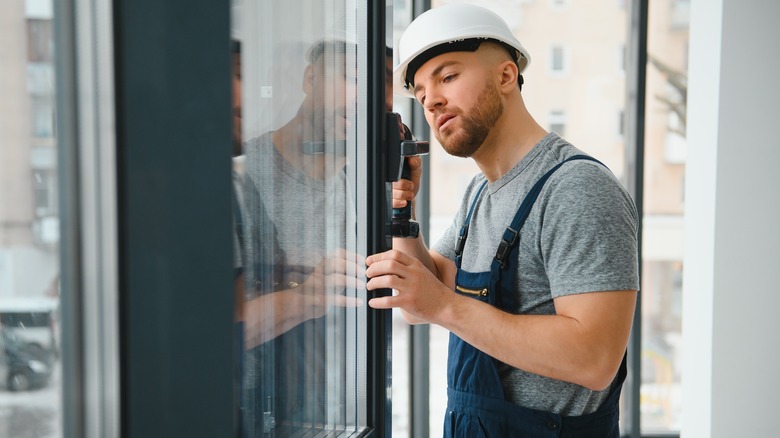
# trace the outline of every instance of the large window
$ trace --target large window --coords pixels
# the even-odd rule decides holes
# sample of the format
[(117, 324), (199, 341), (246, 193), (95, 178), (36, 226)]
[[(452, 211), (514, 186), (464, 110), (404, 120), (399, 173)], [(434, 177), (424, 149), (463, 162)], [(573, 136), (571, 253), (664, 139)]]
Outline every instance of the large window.
[(685, 121), (687, 110), (688, 19), (689, 2), (668, 0), (649, 3), (647, 50), (647, 82), (645, 120), (644, 199), (642, 307), (641, 384), (641, 423), (643, 433), (668, 433), (680, 430), (682, 396), (680, 383), (682, 362), (681, 339), (683, 250), (684, 230), (683, 226), (686, 137)]
[[(524, 75), (523, 97), (532, 115), (549, 130), (557, 132), (576, 146), (603, 161), (620, 178), (626, 178), (626, 167), (624, 161), (626, 145), (620, 137), (615, 135), (615, 109), (625, 106), (625, 75), (615, 66), (615, 48), (625, 43), (627, 22), (625, 10), (614, 2), (583, 3), (571, 1), (565, 9), (551, 8), (544, 2), (519, 2), (511, 4), (498, 1), (483, 3), (501, 15), (530, 54), (531, 61)], [(431, 188), (437, 195), (431, 197), (430, 240), (434, 243), (454, 216), (462, 195), (462, 190), (453, 190), (464, 185), (458, 181), (466, 181), (479, 171), (471, 160), (450, 160), (439, 146), (431, 146)], [(430, 332), (431, 369), (430, 436), (440, 436), (446, 401), (446, 382), (442, 370), (446, 369), (447, 331), (432, 325)], [(563, 71), (567, 73), (565, 81), (561, 82), (560, 75)], [(445, 2), (433, 2), (433, 8)], [(550, 26), (558, 30), (550, 33)]]
[[(650, 14), (648, 56), (647, 107), (639, 116), (646, 117), (645, 164), (645, 198), (642, 304), (642, 344), (629, 347), (640, 350), (642, 372), (639, 376), (639, 418), (635, 418), (629, 403), (633, 397), (628, 384), (624, 390), (622, 419), (625, 433), (629, 433), (638, 423), (641, 434), (676, 433), (680, 426), (680, 305), (682, 269), (682, 185), (684, 173), (685, 72), (687, 48), (687, 2), (654, 2)], [(629, 158), (635, 143), (624, 135), (624, 110), (628, 101), (624, 56), (630, 22), (625, 2), (568, 3), (565, 9), (551, 8), (544, 2), (489, 2), (483, 4), (499, 13), (509, 24), (531, 55), (531, 62), (525, 74), (523, 93), (528, 108), (548, 129), (558, 131), (576, 146), (602, 160), (629, 187), (634, 176), (633, 162)], [(454, 160), (433, 144), (430, 156), (430, 185), (437, 195), (430, 198), (429, 240), (434, 243), (454, 215), (466, 180), (479, 171), (469, 160)], [(430, 436), (440, 436), (446, 399), (445, 369), (447, 333), (439, 327), (430, 326)], [(640, 366), (636, 363), (629, 373), (639, 375)], [(620, 48), (619, 61), (615, 62), (615, 46)], [(568, 73), (564, 82), (559, 79), (563, 70)], [(432, 7), (449, 2), (432, 1)], [(549, 32), (552, 22), (556, 32)]]
[(366, 144), (364, 134), (367, 121), (367, 69), (365, 37), (366, 8), (349, 1), (328, 2), (302, 0), (280, 3), (234, 2), (234, 80), (239, 82), (241, 107), (233, 107), (240, 118), (243, 151), (236, 151), (236, 184), (244, 229), (238, 247), (242, 252), (236, 261), (238, 281), (242, 282), (243, 320), (245, 330), (243, 370), (242, 424), (249, 436), (297, 436), (333, 433), (346, 436), (361, 434), (368, 426), (366, 375), (367, 311), (363, 274), (366, 251)]
[[(384, 365), (371, 361), (372, 312), (366, 306), (364, 259), (369, 250), (369, 201), (371, 136), (374, 101), (369, 50), (375, 4), (354, 0), (224, 1), (232, 5), (234, 205), (210, 190), (216, 180), (227, 182), (227, 151), (223, 176), (193, 172), (193, 132), (217, 136), (219, 109), (200, 112), (222, 89), (217, 67), (200, 79), (198, 65), (218, 66), (219, 57), (197, 60), (201, 52), (215, 54), (216, 37), (191, 42), (163, 37), (190, 31), (179, 17), (185, 4), (93, 1), (0, 0), (0, 343), (0, 365), (22, 356), (22, 369), (0, 366), (0, 436), (57, 438), (64, 435), (115, 436), (127, 428), (168, 430), (147, 420), (165, 414), (170, 401), (152, 398), (164, 383), (193, 389), (191, 376), (166, 360), (191, 356), (202, 343), (226, 352), (214, 362), (235, 364), (236, 406), (208, 406), (235, 414), (235, 425), (255, 436), (323, 434), (361, 435), (376, 425), (387, 382), (369, 375)], [(636, 384), (637, 413), (624, 407), (622, 420), (645, 435), (676, 434), (681, 426), (681, 310), (686, 123), (689, 1), (663, 0), (650, 4), (648, 33), (644, 124), (643, 249), (640, 338), (633, 346), (640, 361), (630, 371)], [(516, 1), (488, 0), (481, 3), (503, 16), (532, 57), (522, 90), (527, 106), (540, 123), (604, 162), (627, 186), (635, 170), (628, 156), (633, 113), (627, 103), (629, 2)], [(409, 328), (394, 312), (392, 436), (421, 436), (421, 424), (431, 436), (440, 436), (446, 398), (447, 333), (437, 326)], [(479, 171), (470, 160), (452, 158), (434, 143), (426, 166), (437, 195), (418, 205), (428, 241), (436, 242), (453, 217), (469, 178)], [(221, 204), (234, 220), (234, 285), (217, 298), (198, 283), (219, 284), (217, 264), (228, 265), (226, 256), (215, 261), (209, 252), (227, 252), (228, 226), (200, 229), (191, 223), (210, 219), (181, 213), (196, 203), (203, 214)], [(414, 0), (388, 0), (396, 17), (396, 37), (419, 6)], [(236, 346), (210, 345), (209, 332), (224, 332), (234, 318)], [(421, 137), (428, 137), (410, 105), (397, 102), (395, 108)], [(55, 31), (55, 6), (67, 11), (63, 26), (74, 42)], [(140, 31), (136, 23), (152, 6), (166, 9)], [(222, 305), (213, 311), (180, 303), (191, 297)], [(225, 29), (227, 21), (214, 17), (215, 28), (198, 28), (198, 36)], [(178, 70), (179, 61), (166, 63), (185, 52), (193, 66)], [(173, 402), (184, 410), (198, 406), (190, 398)], [(199, 358), (188, 362), (200, 372), (209, 366)], [(228, 374), (215, 365), (215, 382)], [(65, 320), (80, 332), (63, 333)], [(201, 188), (176, 182), (205, 181)], [(219, 401), (233, 389), (224, 383)], [(235, 316), (224, 317), (229, 306), (236, 306)], [(125, 365), (120, 389), (119, 357)], [(56, 95), (70, 95), (64, 108)], [(63, 405), (63, 392), (77, 401)], [(124, 81), (115, 95), (112, 80)], [(207, 318), (186, 320), (195, 311)], [(421, 2), (435, 7), (450, 1)], [(65, 76), (68, 87), (54, 87)]]
[(52, 2), (47, 0), (12, 0), (0, 2), (0, 62), (3, 71), (0, 83), (0, 436), (17, 437), (32, 436), (50, 438), (62, 436), (60, 313), (60, 284), (58, 248), (59, 242), (57, 160), (54, 117), (54, 78), (52, 26), (53, 21)]

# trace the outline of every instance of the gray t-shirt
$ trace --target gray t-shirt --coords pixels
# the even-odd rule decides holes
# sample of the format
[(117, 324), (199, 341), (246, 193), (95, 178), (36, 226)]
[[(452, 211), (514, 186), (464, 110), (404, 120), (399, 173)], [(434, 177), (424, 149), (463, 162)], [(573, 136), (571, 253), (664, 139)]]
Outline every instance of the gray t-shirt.
[[(599, 291), (638, 290), (637, 210), (629, 194), (608, 169), (592, 161), (578, 160), (563, 165), (547, 181), (520, 232), (516, 284), (519, 306), (514, 312), (520, 314), (555, 314), (553, 299), (561, 296)], [(484, 189), (473, 214), (460, 268), (470, 272), (488, 271), (504, 231), (510, 224), (525, 195), (544, 173), (566, 158), (584, 153), (551, 132), (541, 140), (514, 168)], [(499, 370), (507, 399), (518, 405), (569, 416), (594, 412), (606, 398), (609, 390), (593, 391), (581, 386), (530, 373), (501, 363)], [(452, 224), (432, 249), (454, 261), (458, 234), (478, 189), (485, 180), (484, 174), (473, 178), (467, 189), (460, 209)]]
[(233, 171), (232, 177), (233, 187), (233, 212), (233, 264), (236, 269), (244, 268), (245, 264), (245, 252), (243, 249), (245, 244), (244, 240), (244, 219), (243, 215), (244, 207), (244, 184), (243, 177), (239, 172)]
[[(348, 221), (353, 218), (352, 208), (348, 208), (346, 177), (341, 169), (333, 169), (332, 176), (325, 180), (310, 177), (286, 161), (271, 142), (271, 132), (245, 142), (246, 157), (245, 168), (246, 190), (244, 202), (251, 216), (248, 220), (253, 232), (258, 233), (267, 245), (276, 245), (284, 254), (286, 262), (299, 266), (314, 267), (329, 253), (346, 245)], [(262, 254), (252, 253), (255, 263)]]
[[(305, 294), (323, 293), (323, 289), (314, 289), (307, 280), (310, 273), (327, 257), (354, 240), (355, 229), (354, 211), (347, 195), (346, 175), (340, 165), (328, 163), (332, 171), (329, 178), (322, 180), (311, 177), (285, 160), (272, 143), (272, 134), (268, 133), (244, 143), (246, 153), (243, 200), (247, 230), (247, 275), (250, 286), (247, 290), (247, 297), (293, 287)], [(329, 385), (344, 386), (345, 343), (328, 341), (345, 338), (345, 311), (334, 306), (326, 315), (303, 322), (273, 340), (262, 345), (248, 354), (245, 371), (245, 387), (250, 389), (247, 416), (261, 415), (270, 396), (277, 421), (326, 423), (329, 402), (343, 405), (345, 394), (332, 392)], [(271, 327), (278, 316), (272, 308), (266, 310), (267, 326)], [(330, 293), (338, 293), (338, 287), (327, 283), (324, 287)], [(257, 387), (263, 395), (250, 391)]]

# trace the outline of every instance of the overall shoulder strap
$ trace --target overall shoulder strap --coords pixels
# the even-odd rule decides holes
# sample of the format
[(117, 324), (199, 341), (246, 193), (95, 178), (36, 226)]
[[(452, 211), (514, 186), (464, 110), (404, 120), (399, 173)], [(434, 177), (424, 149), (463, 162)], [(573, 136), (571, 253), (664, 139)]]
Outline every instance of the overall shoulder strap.
[(468, 234), (468, 229), (473, 212), (483, 190), (488, 184), (487, 178), (481, 185), (477, 191), (475, 196), (471, 204), (463, 225), (460, 230), (459, 236), (457, 241), (455, 253), (456, 253), (455, 261), (458, 268), (461, 266), (462, 254)]
[(519, 207), (513, 220), (503, 233), (502, 238), (493, 261), (494, 266), (498, 262), (498, 268), (502, 268), (506, 265), (507, 257), (511, 250), (517, 243), (519, 232), (528, 216), (545, 183), (550, 177), (554, 173), (565, 163), (576, 160), (586, 160), (595, 162), (602, 165), (604, 164), (592, 157), (580, 154), (572, 156), (560, 162), (544, 174), (534, 185), (524, 199)]

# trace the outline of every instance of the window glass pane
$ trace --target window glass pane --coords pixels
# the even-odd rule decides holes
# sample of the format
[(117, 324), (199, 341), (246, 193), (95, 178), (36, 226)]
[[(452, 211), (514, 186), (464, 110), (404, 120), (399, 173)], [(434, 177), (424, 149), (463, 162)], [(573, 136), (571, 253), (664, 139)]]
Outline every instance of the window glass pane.
[[(414, 436), (413, 430), (411, 409), (413, 403), (411, 389), (413, 378), (412, 348), (413, 344), (411, 327), (403, 318), (400, 309), (393, 309), (392, 342), (392, 436), (401, 438)], [(388, 23), (387, 32), (388, 45), (394, 49), (393, 59), (388, 61), (391, 72), (398, 60), (398, 40), (402, 32), (412, 20), (412, 0), (387, 0), (389, 18), (393, 21)], [(400, 114), (404, 123), (411, 127), (411, 100), (394, 97), (392, 103), (392, 111)], [(424, 415), (416, 409), (415, 416)], [(387, 86), (392, 87), (392, 76)], [(418, 203), (418, 216), (421, 210)]]
[(559, 45), (555, 45), (550, 48), (550, 56), (551, 60), (550, 65), (550, 70), (555, 73), (564, 73), (566, 68), (565, 63), (565, 48)]
[(36, 98), (31, 101), (31, 132), (32, 136), (38, 139), (49, 139), (54, 137), (53, 101), (43, 98)]
[(681, 306), (684, 232), (683, 223), (686, 140), (685, 124), (687, 85), (687, 69), (689, 1), (669, 0), (649, 3), (647, 83), (644, 202), (642, 308), (642, 335), (641, 424), (643, 433), (665, 433), (679, 431), (681, 402), (680, 380), (681, 358)]
[(564, 111), (560, 110), (554, 110), (550, 112), (548, 122), (548, 131), (557, 133), (559, 136), (564, 137), (566, 136), (566, 115)]
[(54, 120), (54, 81), (52, 27), (52, 3), (48, 0), (8, 0), (0, 2), (0, 153), (0, 436), (16, 437), (31, 436), (48, 438), (62, 436), (61, 418), (59, 284), (59, 224), (57, 198), (57, 157)]
[(366, 428), (366, 311), (363, 274), (365, 263), (365, 176), (365, 130), (366, 86), (365, 9), (364, 2), (297, 0), (282, 2), (234, 2), (234, 29), (236, 72), (234, 87), (240, 91), (235, 103), (236, 135), (241, 135), (242, 151), (236, 151), (236, 181), (242, 229), (235, 263), (243, 306), (244, 341), (242, 403), (242, 424), (248, 436), (312, 436), (333, 431), (356, 435)]
[[(507, 21), (514, 33), (530, 54), (531, 61), (524, 75), (523, 98), (530, 112), (546, 129), (558, 131), (575, 146), (603, 161), (621, 181), (626, 177), (624, 139), (619, 134), (615, 119), (625, 106), (625, 76), (622, 65), (616, 61), (616, 48), (625, 46), (627, 18), (622, 2), (562, 2), (566, 8), (550, 8), (555, 2), (509, 2), (498, 0), (487, 0), (480, 3), (496, 12)], [(430, 155), (431, 195), (430, 242), (436, 242), (455, 215), (467, 182), (480, 171), (472, 161), (450, 157), (436, 144), (432, 144)], [(430, 400), (431, 408), (430, 436), (441, 436), (446, 400), (446, 365), (448, 333), (437, 326), (431, 326), (430, 335)], [(451, 2), (433, 0), (432, 7)], [(560, 71), (568, 73), (563, 82), (560, 78)]]

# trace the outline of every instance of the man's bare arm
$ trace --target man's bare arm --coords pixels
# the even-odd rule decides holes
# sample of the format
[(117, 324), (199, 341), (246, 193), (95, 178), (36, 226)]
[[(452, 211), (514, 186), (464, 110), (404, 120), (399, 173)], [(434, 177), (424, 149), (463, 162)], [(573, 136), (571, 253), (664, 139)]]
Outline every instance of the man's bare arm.
[(503, 362), (526, 371), (556, 379), (575, 383), (593, 390), (604, 390), (614, 378), (626, 348), (631, 327), (636, 297), (636, 291), (610, 291), (571, 295), (554, 299), (557, 315), (513, 315), (472, 299), (453, 301), (453, 306), (444, 313), (440, 324), (447, 328), (473, 346)]
[(556, 315), (514, 315), (477, 300), (459, 295), (432, 275), (422, 263), (398, 251), (389, 251), (369, 257), (367, 274), (370, 279), (368, 289), (385, 288), (397, 289), (397, 295), (372, 299), (369, 303), (374, 308), (400, 308), (415, 319), (437, 324), (448, 329), (476, 348), (516, 368), (555, 379), (571, 382), (595, 390), (604, 389), (612, 380), (623, 356), (631, 327), (637, 291), (592, 292), (555, 298)]

